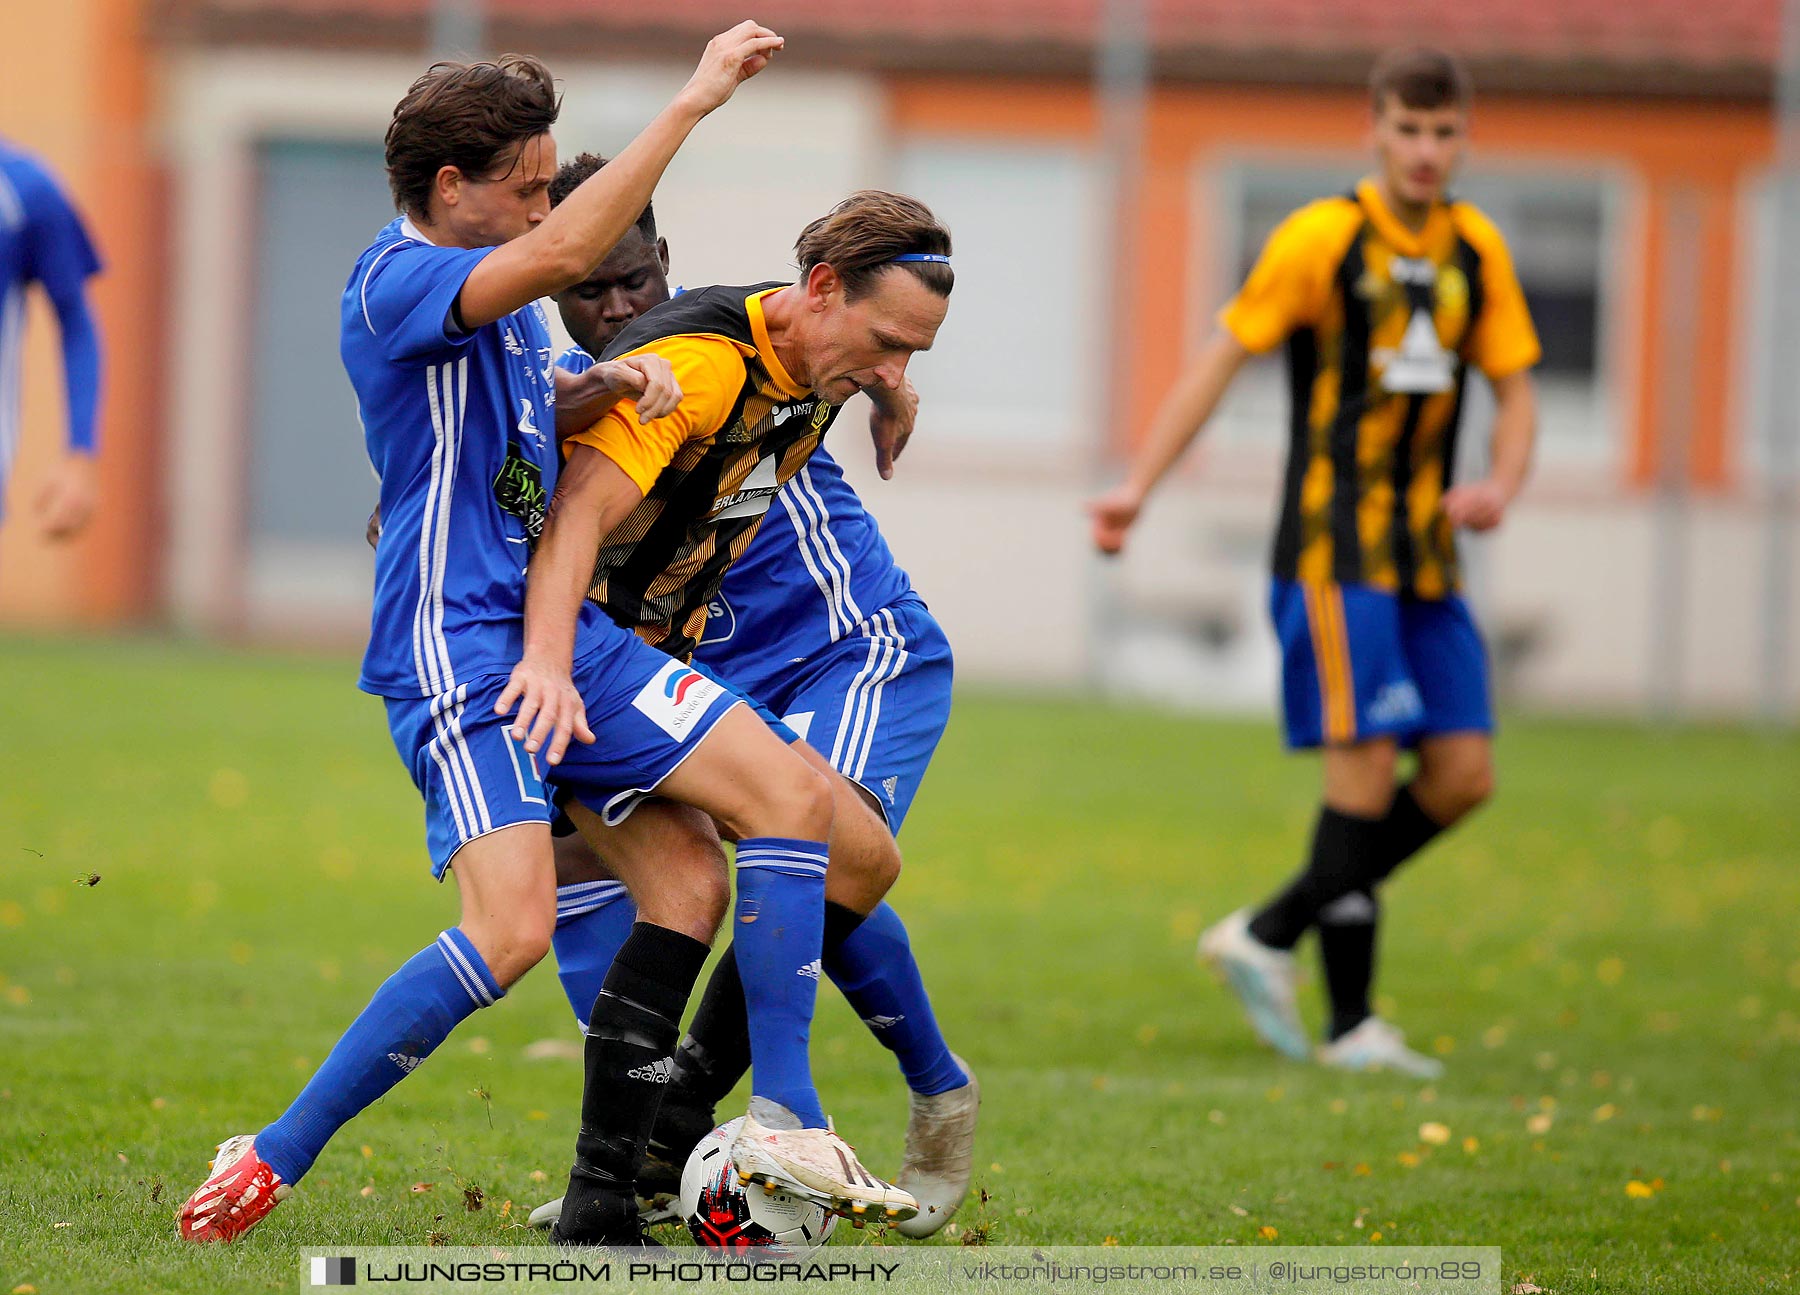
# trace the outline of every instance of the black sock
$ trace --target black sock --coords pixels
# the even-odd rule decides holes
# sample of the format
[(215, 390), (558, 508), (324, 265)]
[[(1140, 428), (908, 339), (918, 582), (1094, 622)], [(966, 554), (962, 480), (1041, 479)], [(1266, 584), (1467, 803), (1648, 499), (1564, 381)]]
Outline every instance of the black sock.
[(1318, 920), (1320, 957), (1331, 1010), (1328, 1040), (1335, 1040), (1354, 1028), (1370, 1015), (1369, 992), (1372, 984), (1380, 903), (1370, 891), (1358, 888), (1322, 908)]
[(1331, 1004), (1330, 1039), (1337, 1039), (1371, 1015), (1369, 996), (1374, 973), (1381, 909), (1374, 887), (1444, 830), (1419, 807), (1410, 786), (1402, 787), (1379, 826), (1380, 841), (1369, 883), (1321, 910), (1318, 920), (1323, 974)]
[(1314, 923), (1321, 908), (1366, 882), (1379, 854), (1383, 820), (1364, 818), (1342, 813), (1322, 806), (1313, 835), (1309, 862), (1281, 894), (1255, 915), (1249, 925), (1250, 934), (1262, 944), (1289, 951)]
[[(747, 1013), (742, 982), (735, 956), (735, 945), (727, 948), (710, 978), (689, 1032), (676, 1050), (674, 1080), (683, 1101), (713, 1109), (751, 1068), (751, 1054)], [(864, 920), (864, 915), (835, 902), (825, 902), (822, 956), (834, 952)]]
[(1377, 857), (1380, 863), (1371, 878), (1371, 884), (1378, 884), (1443, 831), (1443, 827), (1430, 818), (1419, 805), (1409, 784), (1400, 788), (1387, 814), (1380, 823), (1381, 839)]
[(681, 1015), (709, 950), (706, 944), (674, 930), (639, 921), (618, 952), (592, 1010), (584, 1052), (585, 1066), (581, 1126), (576, 1149), (576, 1174), (614, 1189), (631, 1190), (640, 1169), (644, 1145), (670, 1075), (669, 1058), (677, 1040)]

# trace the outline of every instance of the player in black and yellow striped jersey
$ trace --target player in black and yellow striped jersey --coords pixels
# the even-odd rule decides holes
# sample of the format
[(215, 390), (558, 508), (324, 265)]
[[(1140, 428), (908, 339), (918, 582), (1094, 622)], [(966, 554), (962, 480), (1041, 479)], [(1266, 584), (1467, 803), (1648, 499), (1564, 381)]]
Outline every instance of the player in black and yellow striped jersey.
[(749, 544), (781, 486), (806, 462), (841, 408), (798, 382), (784, 366), (769, 335), (763, 302), (789, 285), (769, 282), (752, 287), (713, 287), (682, 293), (630, 324), (606, 350), (606, 359), (651, 352), (669, 360), (684, 396), (675, 414), (640, 428), (634, 418), (611, 414), (570, 441), (597, 449), (620, 467), (644, 495), (642, 501), (602, 540), (588, 596), (618, 622), (674, 656), (686, 659), (697, 645), (709, 608), (727, 569)]
[[(1290, 439), (1274, 548), (1271, 610), (1283, 653), (1285, 737), (1292, 748), (1323, 748), (1324, 796), (1307, 867), (1263, 908), (1233, 914), (1202, 936), (1201, 953), (1224, 971), (1263, 1040), (1297, 1058), (1309, 1053), (1295, 1003), (1292, 949), (1307, 929), (1318, 926), (1333, 1016), (1319, 1060), (1352, 1069), (1393, 1068), (1430, 1076), (1441, 1068), (1369, 1011), (1380, 884), (1399, 864), (1486, 799), (1492, 786), (1491, 715), (1485, 647), (1460, 591), (1454, 530), (1496, 527), (1527, 476), (1537, 420), (1531, 376), (1540, 348), (1504, 239), (1481, 212), (1444, 194), (1467, 143), (1468, 76), (1451, 56), (1418, 48), (1384, 55), (1371, 77), (1376, 172), (1348, 193), (1306, 205), (1277, 227), (1197, 362), (1165, 400), (1124, 484), (1091, 505), (1096, 545), (1117, 553), (1150, 491), (1192, 442), (1247, 357), (1286, 344), (1292, 405)], [(1497, 404), (1488, 476), (1460, 486), (1452, 480), (1469, 366), (1490, 382)], [(1396, 786), (1401, 749), (1418, 754), (1412, 780)]]
[[(626, 400), (562, 443), (566, 460), (529, 568), (524, 653), (509, 688), (525, 678), (583, 733), (579, 711), (570, 716), (569, 650), (583, 605), (590, 597), (617, 622), (676, 658), (689, 654), (727, 567), (749, 543), (781, 484), (804, 465), (841, 403), (865, 389), (880, 402), (904, 389), (907, 363), (933, 343), (953, 289), (949, 234), (921, 203), (899, 195), (868, 191), (854, 195), (804, 231), (796, 249), (803, 276), (797, 283), (697, 290), (650, 311), (613, 340), (606, 357), (634, 356), (647, 372), (660, 366), (681, 388), (675, 411), (653, 419)], [(736, 958), (748, 1020), (752, 1097), (731, 1156), (740, 1174), (839, 1209), (879, 1208), (898, 1223), (919, 1210), (912, 1195), (872, 1177), (831, 1129), (811, 1077), (807, 1045), (823, 951), (828, 867), (841, 874), (840, 850), (826, 850), (834, 802), (827, 781), (813, 772), (826, 831), (808, 839), (749, 839), (743, 825), (761, 797), (731, 773), (747, 757), (809, 769), (796, 737), (771, 716), (741, 709), (724, 714), (692, 754), (659, 784), (619, 790), (626, 797), (657, 794), (700, 807), (738, 844)], [(656, 800), (622, 823), (610, 800), (583, 787), (576, 799), (602, 826), (636, 830), (640, 849), (652, 844), (643, 816), (679, 811)], [(704, 677), (671, 663), (670, 683), (645, 689), (636, 703), (667, 719), (678, 679)], [(893, 881), (892, 873), (866, 879), (872, 909)], [(580, 1208), (573, 1177), (557, 1228)], [(616, 870), (620, 862), (602, 838), (590, 838)], [(717, 794), (697, 798), (696, 783)], [(769, 743), (772, 729), (788, 746)]]

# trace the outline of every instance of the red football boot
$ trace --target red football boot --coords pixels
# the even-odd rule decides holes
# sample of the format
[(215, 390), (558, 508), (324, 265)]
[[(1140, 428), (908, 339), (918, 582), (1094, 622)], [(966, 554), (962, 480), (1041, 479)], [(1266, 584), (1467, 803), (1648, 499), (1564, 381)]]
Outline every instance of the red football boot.
[(178, 1220), (179, 1235), (193, 1242), (228, 1242), (238, 1239), (258, 1223), (292, 1191), (255, 1152), (252, 1135), (238, 1135), (219, 1145), (215, 1159), (211, 1162), (212, 1174), (182, 1207)]

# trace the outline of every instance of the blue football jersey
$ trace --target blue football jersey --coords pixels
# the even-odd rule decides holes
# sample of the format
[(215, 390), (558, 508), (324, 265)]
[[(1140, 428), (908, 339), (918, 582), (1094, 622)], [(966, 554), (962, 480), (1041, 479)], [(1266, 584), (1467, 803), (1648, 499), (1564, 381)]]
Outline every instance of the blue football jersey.
[[(367, 691), (393, 697), (431, 697), (451, 691), (474, 677), (509, 673), (522, 654), (526, 565), (541, 530), (558, 469), (554, 419), (553, 346), (539, 302), (466, 334), (455, 329), (450, 312), (468, 275), (490, 250), (433, 246), (409, 220), (392, 221), (356, 262), (342, 302), (340, 353), (357, 396), (369, 456), (380, 481), (381, 536), (377, 548), (371, 634), (359, 684)], [(576, 640), (577, 658), (597, 644), (603, 617), (584, 602)]]
[[(822, 445), (795, 476), (783, 485), (746, 551), (730, 568), (711, 604), (706, 629), (693, 659), (752, 696), (767, 694), (795, 663), (809, 659), (850, 632), (858, 623), (912, 591), (908, 574), (897, 565), (877, 525), (831, 455)], [(573, 373), (585, 372), (594, 361), (583, 349), (570, 347), (557, 362)]]
[(94, 443), (94, 392), (98, 379), (98, 352), (89, 323), (80, 339), (71, 335), (72, 311), (88, 319), (82, 296), (86, 279), (98, 271), (101, 265), (84, 225), (46, 167), (32, 157), (0, 141), (0, 484), (18, 446), (20, 430), (19, 381), (21, 350), (26, 321), (26, 293), (33, 283), (40, 285), (53, 302), (64, 325), (63, 343), (68, 393), (71, 449), (90, 450)]

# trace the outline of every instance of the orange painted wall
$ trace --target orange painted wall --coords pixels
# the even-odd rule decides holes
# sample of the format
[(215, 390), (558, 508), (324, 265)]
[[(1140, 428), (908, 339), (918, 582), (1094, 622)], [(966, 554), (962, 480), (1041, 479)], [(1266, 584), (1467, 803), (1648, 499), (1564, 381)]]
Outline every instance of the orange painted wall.
[[(1477, 102), (1471, 167), (1506, 156), (1605, 169), (1630, 176), (1637, 207), (1620, 225), (1646, 231), (1626, 252), (1619, 374), (1634, 387), (1620, 405), (1635, 412), (1622, 457), (1628, 482), (1643, 485), (1656, 474), (1656, 413), (1664, 388), (1660, 311), (1675, 308), (1697, 311), (1694, 359), (1695, 423), (1686, 432), (1689, 478), (1704, 488), (1729, 487), (1738, 456), (1726, 421), (1743, 338), (1735, 334), (1740, 185), (1768, 165), (1774, 143), (1768, 111), (1753, 105), (1581, 100), (1490, 96)], [(1222, 87), (1159, 87), (1148, 106), (1144, 183), (1135, 221), (1138, 262), (1128, 290), (1138, 312), (1120, 389), (1129, 395), (1120, 439), (1135, 440), (1181, 363), (1190, 330), (1190, 249), (1209, 240), (1190, 190), (1196, 165), (1210, 156), (1261, 151), (1361, 150), (1365, 145), (1367, 106), (1361, 92)], [(897, 133), (1096, 141), (1099, 120), (1087, 84), (920, 76), (893, 86), (891, 129)], [(1666, 303), (1660, 281), (1668, 194), (1685, 185), (1697, 194), (1701, 218), (1699, 301)], [(1214, 293), (1221, 301), (1233, 285), (1221, 284)]]
[(150, 149), (148, 46), (141, 29), (143, 0), (60, 0), (52, 5), (8, 5), (4, 48), (0, 50), (0, 134), (48, 161), (81, 210), (106, 265), (92, 287), (103, 343), (104, 391), (100, 430), (100, 513), (86, 533), (73, 543), (51, 546), (39, 536), (31, 506), (35, 486), (66, 444), (62, 369), (54, 315), (39, 292), (33, 292), (26, 352), (23, 445), (10, 482), (6, 522), (0, 528), (0, 618), (11, 623), (114, 622), (151, 615), (156, 603), (154, 547), (161, 490), (157, 465), (158, 367), (163, 347), (157, 266), (163, 261), (158, 172)]

